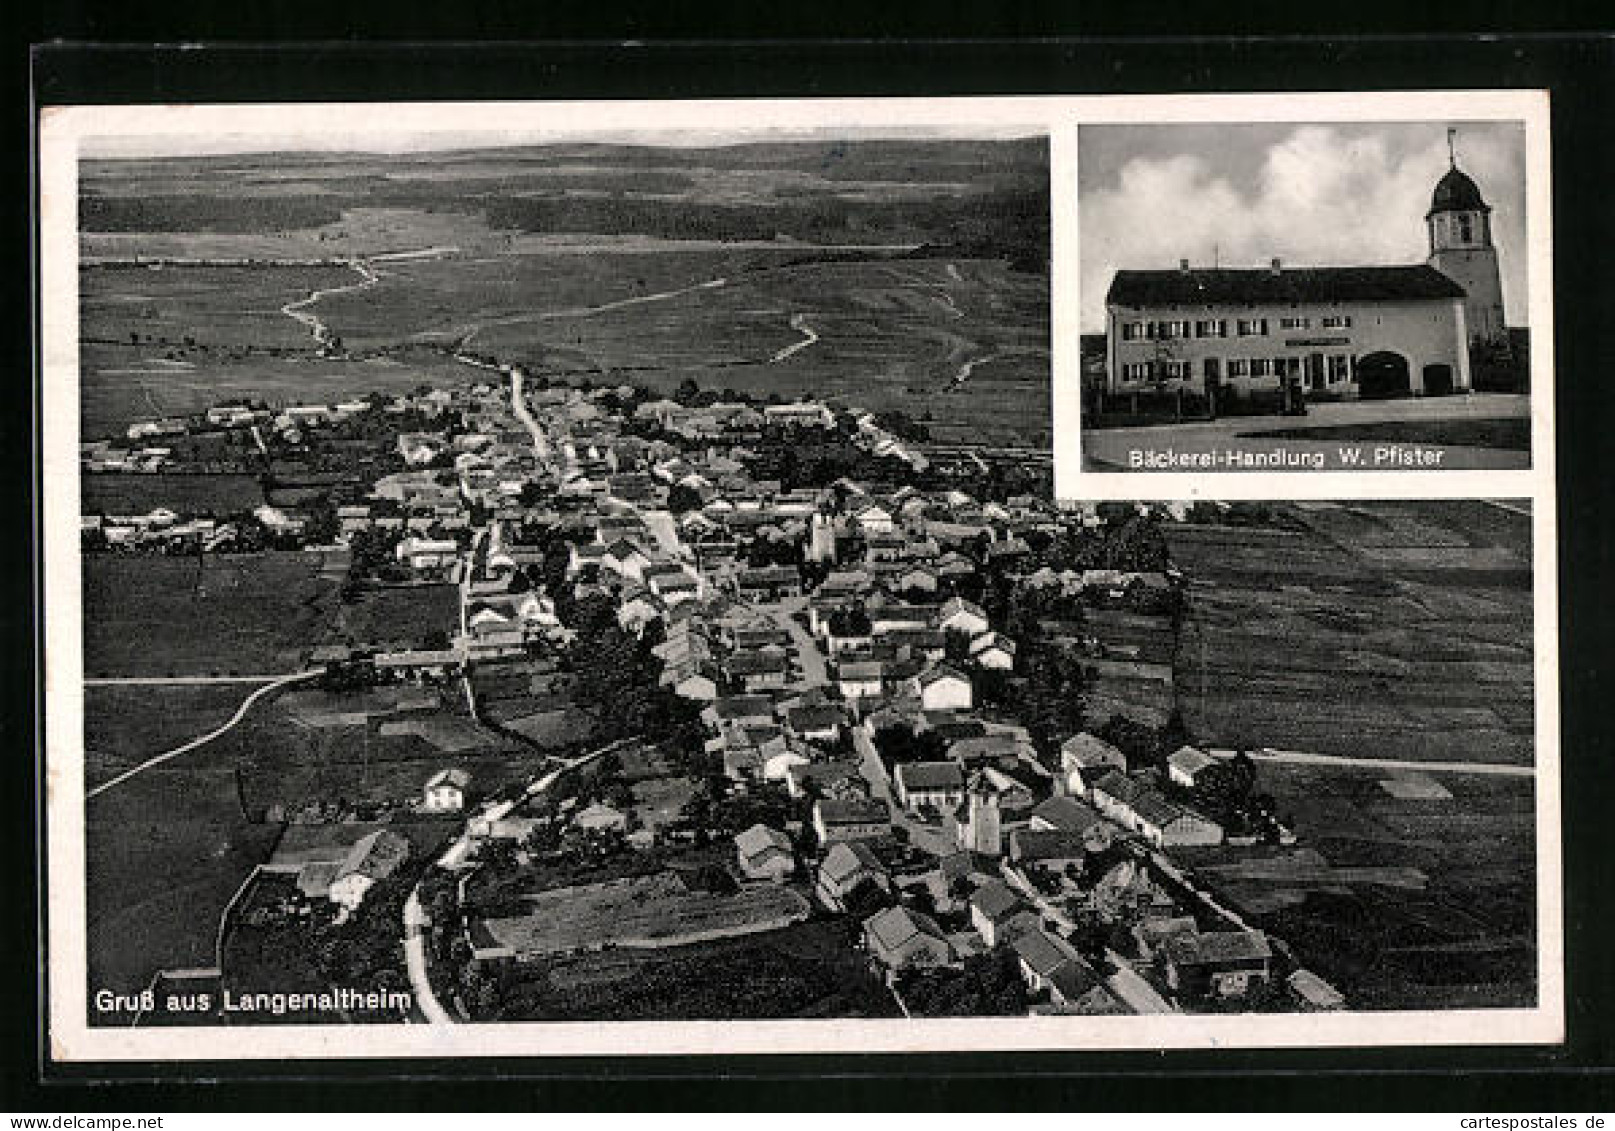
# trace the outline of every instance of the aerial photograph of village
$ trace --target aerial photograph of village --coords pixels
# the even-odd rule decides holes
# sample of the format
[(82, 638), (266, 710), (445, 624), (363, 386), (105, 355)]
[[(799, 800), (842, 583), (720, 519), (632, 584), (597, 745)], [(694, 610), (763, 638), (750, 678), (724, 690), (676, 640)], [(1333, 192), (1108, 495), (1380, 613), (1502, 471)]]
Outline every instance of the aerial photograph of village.
[(1056, 502), (1052, 488), (1049, 143), (1045, 135), (734, 132), (732, 137), (458, 138), (332, 149), (226, 137), (87, 144), (77, 167), (87, 1023), (108, 1027), (997, 1017), (1323, 1012), (1530, 1007), (1538, 1002), (1531, 504), (1517, 500)]

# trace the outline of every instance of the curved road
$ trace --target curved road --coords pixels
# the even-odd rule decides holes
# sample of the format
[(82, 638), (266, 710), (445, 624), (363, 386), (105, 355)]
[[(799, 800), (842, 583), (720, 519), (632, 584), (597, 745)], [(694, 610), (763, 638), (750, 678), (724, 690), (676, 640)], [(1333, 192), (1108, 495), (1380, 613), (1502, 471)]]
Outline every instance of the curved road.
[(85, 799), (90, 800), (145, 771), (208, 743), (230, 730), (241, 722), (260, 698), (287, 685), (312, 678), (323, 673), (323, 669), (313, 669), (280, 677), (252, 692), (243, 702), (232, 717), (219, 727), (178, 747), (149, 759), (86, 792)]
[[(415, 1001), (429, 1024), (448, 1025), (457, 1024), (458, 1020), (442, 1004), (430, 983), (424, 939), (429, 922), (418, 899), (419, 887), (418, 882), (405, 903), (403, 914), (403, 939), (407, 971)], [(618, 741), (571, 761), (547, 774), (527, 787), (523, 800), (535, 797), (545, 792), (565, 773), (622, 747), (626, 743)], [(437, 866), (451, 869), (461, 867), (469, 857), (472, 845), (469, 818), (460, 836), (438, 859)], [(479, 816), (490, 821), (502, 818), (518, 805), (519, 801), (502, 801), (485, 807)]]

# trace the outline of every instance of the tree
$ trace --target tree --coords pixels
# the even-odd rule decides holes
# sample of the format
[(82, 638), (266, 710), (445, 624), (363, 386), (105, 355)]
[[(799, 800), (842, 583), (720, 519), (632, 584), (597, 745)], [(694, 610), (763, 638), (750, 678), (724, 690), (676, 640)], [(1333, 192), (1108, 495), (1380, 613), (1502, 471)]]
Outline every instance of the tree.
[(668, 510), (676, 516), (680, 516), (693, 510), (699, 510), (703, 505), (703, 500), (698, 490), (683, 484), (675, 484), (669, 490), (667, 502)]

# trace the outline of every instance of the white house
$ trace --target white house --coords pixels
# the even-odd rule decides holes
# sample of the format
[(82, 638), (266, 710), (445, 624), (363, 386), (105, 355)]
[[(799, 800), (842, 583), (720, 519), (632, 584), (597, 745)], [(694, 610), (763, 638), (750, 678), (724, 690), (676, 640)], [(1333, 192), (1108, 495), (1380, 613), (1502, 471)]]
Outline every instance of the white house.
[(1013, 670), (1016, 647), (1014, 641), (994, 631), (988, 631), (976, 637), (970, 644), (969, 653), (970, 657), (975, 663), (984, 668), (999, 670)]
[(470, 780), (470, 774), (461, 768), (449, 768), (438, 772), (426, 783), (424, 793), (424, 809), (433, 812), (459, 812), (464, 808), (466, 793)]
[(971, 680), (946, 665), (936, 665), (915, 678), (915, 689), (920, 698), (923, 709), (929, 711), (964, 710), (969, 709), (974, 701)]
[(941, 607), (936, 626), (946, 631), (957, 631), (973, 638), (985, 633), (990, 627), (990, 623), (984, 611), (972, 602), (955, 596), (948, 601)]
[(796, 869), (791, 840), (785, 833), (758, 823), (734, 837), (739, 868), (748, 879), (782, 882)]
[(339, 866), (327, 892), (329, 900), (350, 912), (358, 908), (371, 888), (392, 874), (410, 855), (410, 842), (392, 830), (381, 829), (367, 835), (354, 844)]
[(1201, 775), (1210, 767), (1217, 764), (1217, 760), (1210, 755), (1192, 745), (1184, 745), (1168, 757), (1169, 778), (1174, 782), (1187, 788), (1194, 788)]

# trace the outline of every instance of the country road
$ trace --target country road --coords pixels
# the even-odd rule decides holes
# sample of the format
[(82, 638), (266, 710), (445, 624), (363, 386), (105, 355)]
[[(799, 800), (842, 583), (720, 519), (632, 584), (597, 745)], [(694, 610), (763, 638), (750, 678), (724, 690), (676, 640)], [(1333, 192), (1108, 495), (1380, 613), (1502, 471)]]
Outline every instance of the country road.
[(280, 308), (281, 312), (308, 327), (317, 345), (323, 347), (328, 346), (333, 336), (327, 324), (316, 315), (308, 312), (306, 308), (312, 307), (328, 296), (366, 289), (380, 282), (381, 276), (373, 270), (362, 260), (351, 260), (346, 264), (361, 275), (360, 281), (335, 287), (315, 290), (304, 298), (284, 305)]
[(418, 889), (411, 891), (404, 908), (406, 966), (416, 1002), (429, 1024), (447, 1025), (455, 1023), (455, 1019), (442, 1005), (430, 984), (427, 972), (424, 933), (427, 923), (418, 898)]
[[(405, 902), (403, 913), (403, 944), (405, 949), (406, 967), (415, 999), (430, 1024), (445, 1025), (457, 1024), (458, 1020), (443, 1007), (430, 983), (423, 932), (430, 924), (419, 902), (419, 883)], [(564, 774), (622, 747), (625, 742), (619, 741), (567, 762), (526, 787), (522, 800), (528, 800), (543, 794)], [(471, 855), (472, 841), (469, 818), (461, 834), (436, 861), (440, 868), (455, 869), (462, 867)], [(485, 807), (477, 817), (490, 822), (499, 820), (516, 808), (520, 801), (499, 801)]]
[(217, 728), (166, 752), (149, 759), (86, 792), (84, 800), (89, 801), (143, 772), (208, 743), (226, 733), (242, 721), (260, 698), (290, 684), (316, 677), (323, 673), (323, 669), (313, 669), (280, 677), (250, 693), (231, 718)]
[(806, 322), (806, 315), (802, 313), (792, 314), (789, 325), (803, 335), (803, 339), (788, 345), (777, 351), (770, 359), (771, 364), (783, 362), (819, 341), (821, 336)]

